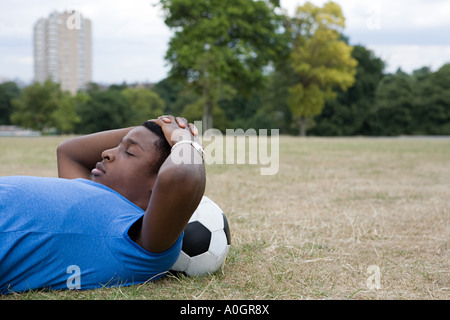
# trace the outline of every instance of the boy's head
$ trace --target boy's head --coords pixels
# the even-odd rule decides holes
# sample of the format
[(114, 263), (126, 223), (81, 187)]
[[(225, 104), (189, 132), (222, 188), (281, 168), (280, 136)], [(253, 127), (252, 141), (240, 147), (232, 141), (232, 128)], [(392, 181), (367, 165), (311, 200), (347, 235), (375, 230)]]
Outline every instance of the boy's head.
[(150, 121), (145, 121), (142, 125), (153, 133), (159, 138), (154, 142), (155, 150), (160, 152), (160, 156), (158, 160), (153, 164), (155, 165), (150, 167), (150, 173), (154, 174), (158, 174), (159, 169), (171, 152), (171, 148), (165, 137), (161, 127), (153, 122), (149, 120)]
[(93, 177), (93, 181), (100, 183), (114, 190), (142, 208), (146, 208), (150, 196), (155, 182), (158, 171), (170, 153), (171, 149), (162, 131), (160, 126), (150, 121), (145, 121), (142, 125), (137, 127), (132, 130), (125, 136), (117, 147), (106, 150), (102, 153), (102, 157), (103, 161), (97, 164), (98, 174)]

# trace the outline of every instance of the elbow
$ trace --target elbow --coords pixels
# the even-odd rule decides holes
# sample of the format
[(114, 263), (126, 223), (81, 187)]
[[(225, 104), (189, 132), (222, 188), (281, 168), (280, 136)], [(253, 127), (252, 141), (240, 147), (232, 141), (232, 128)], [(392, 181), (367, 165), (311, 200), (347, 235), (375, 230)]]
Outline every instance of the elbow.
[(174, 184), (181, 186), (186, 190), (190, 190), (191, 196), (203, 196), (205, 190), (206, 184), (206, 179), (205, 170), (203, 165), (193, 165), (188, 168), (181, 166), (177, 166), (176, 170), (173, 172), (174, 174), (172, 177), (174, 181)]
[(63, 141), (57, 146), (56, 151), (58, 156), (63, 155), (61, 156), (65, 155), (70, 154), (71, 150), (72, 148), (73, 150), (73, 140), (76, 138), (72, 138), (72, 139), (65, 140)]
[(64, 157), (67, 153), (67, 141), (63, 141), (57, 146), (56, 151), (57, 159), (60, 159)]
[(204, 168), (203, 166), (203, 171), (198, 174), (196, 174), (191, 178), (189, 178), (190, 182), (188, 182), (189, 188), (193, 190), (193, 192), (197, 197), (199, 202), (204, 194), (206, 186), (206, 178)]

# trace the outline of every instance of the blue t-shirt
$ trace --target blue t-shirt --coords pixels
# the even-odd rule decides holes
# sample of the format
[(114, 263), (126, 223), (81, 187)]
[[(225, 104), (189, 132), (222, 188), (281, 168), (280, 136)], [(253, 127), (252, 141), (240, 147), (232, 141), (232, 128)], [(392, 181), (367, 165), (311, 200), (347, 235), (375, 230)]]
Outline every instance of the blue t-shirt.
[(52, 289), (90, 289), (120, 285), (125, 286), (154, 280), (165, 274), (177, 260), (181, 249), (183, 234), (168, 251), (157, 254), (148, 252), (131, 240), (128, 234), (129, 228), (144, 215), (144, 211), (113, 190), (103, 185), (84, 179), (69, 180), (65, 179), (14, 176), (0, 178), (0, 293), (21, 292), (33, 289), (47, 288)]

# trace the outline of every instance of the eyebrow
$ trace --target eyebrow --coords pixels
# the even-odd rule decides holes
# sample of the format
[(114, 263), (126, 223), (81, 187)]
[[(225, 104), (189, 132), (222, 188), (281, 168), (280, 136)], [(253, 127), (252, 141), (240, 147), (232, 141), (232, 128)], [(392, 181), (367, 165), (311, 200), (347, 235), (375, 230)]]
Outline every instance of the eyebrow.
[(125, 142), (126, 141), (128, 143), (132, 145), (136, 145), (141, 149), (144, 151), (145, 151), (143, 147), (136, 141), (130, 138), (127, 138), (125, 141), (123, 137), (120, 142), (121, 143)]

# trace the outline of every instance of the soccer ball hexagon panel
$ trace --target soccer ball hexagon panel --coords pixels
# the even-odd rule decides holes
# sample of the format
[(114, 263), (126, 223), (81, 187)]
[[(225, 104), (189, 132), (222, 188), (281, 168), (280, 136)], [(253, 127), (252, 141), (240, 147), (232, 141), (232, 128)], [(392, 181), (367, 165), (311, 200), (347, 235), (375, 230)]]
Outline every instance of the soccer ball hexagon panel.
[(189, 276), (199, 276), (216, 272), (224, 262), (229, 250), (231, 241), (229, 225), (226, 217), (223, 211), (216, 203), (204, 195), (201, 202), (189, 221), (184, 231), (182, 251), (177, 261), (171, 269), (173, 271), (182, 272)]

